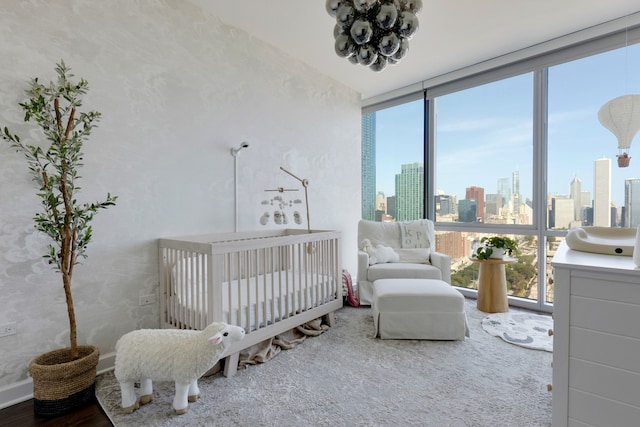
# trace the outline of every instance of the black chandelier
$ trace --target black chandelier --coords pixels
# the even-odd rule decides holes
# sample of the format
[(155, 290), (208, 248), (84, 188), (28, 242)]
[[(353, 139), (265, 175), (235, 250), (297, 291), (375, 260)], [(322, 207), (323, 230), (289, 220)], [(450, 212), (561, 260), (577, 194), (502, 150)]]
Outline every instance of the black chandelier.
[(422, 0), (326, 0), (326, 9), (329, 15), (336, 18), (336, 24), (334, 28), (335, 50), (338, 56), (346, 58), (352, 63), (366, 66), (375, 71), (381, 71), (389, 64), (396, 64), (406, 55), (409, 45), (409, 41), (418, 29), (419, 23), (416, 15), (422, 8)]

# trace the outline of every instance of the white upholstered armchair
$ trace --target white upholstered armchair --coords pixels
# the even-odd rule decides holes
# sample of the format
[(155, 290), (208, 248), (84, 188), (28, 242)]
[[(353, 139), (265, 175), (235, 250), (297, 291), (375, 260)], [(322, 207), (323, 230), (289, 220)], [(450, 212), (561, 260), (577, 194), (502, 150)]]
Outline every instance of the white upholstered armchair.
[[(380, 279), (406, 278), (437, 279), (450, 283), (451, 279), (450, 265), (451, 261), (449, 256), (435, 251), (435, 233), (433, 222), (427, 219), (404, 222), (378, 222), (362, 220), (358, 224), (358, 266), (357, 279), (360, 304), (367, 305), (371, 304), (373, 292), (373, 281)], [(393, 262), (372, 263), (368, 252), (363, 249), (363, 242), (367, 238), (374, 249), (379, 245), (392, 248), (398, 255)]]

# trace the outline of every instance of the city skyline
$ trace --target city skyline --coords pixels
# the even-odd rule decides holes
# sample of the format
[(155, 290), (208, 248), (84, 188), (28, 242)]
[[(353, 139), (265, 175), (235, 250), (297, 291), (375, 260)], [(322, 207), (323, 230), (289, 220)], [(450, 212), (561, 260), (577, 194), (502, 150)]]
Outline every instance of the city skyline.
[[(625, 201), (623, 206), (615, 206), (610, 203), (609, 179), (611, 163), (608, 159), (597, 159), (594, 163), (594, 174), (602, 185), (596, 188), (592, 199), (590, 191), (582, 191), (581, 181), (577, 176), (571, 181), (569, 194), (549, 194), (546, 199), (546, 204), (549, 228), (566, 229), (582, 225), (592, 225), (604, 227), (637, 227), (640, 223), (640, 179), (625, 179)], [(519, 183), (519, 173), (515, 171), (510, 184), (504, 182), (505, 178), (499, 179), (497, 193), (486, 193), (482, 187), (473, 186), (465, 188), (465, 197), (461, 199), (455, 196), (440, 192), (436, 194), (435, 206), (437, 219), (447, 221), (501, 223), (505, 221), (522, 224), (531, 221), (532, 206), (527, 206), (528, 202), (522, 199), (518, 193)], [(421, 179), (412, 171), (422, 169), (420, 162), (402, 166), (402, 173), (396, 176), (396, 187), (403, 191), (389, 198), (397, 199), (401, 205), (421, 206), (420, 196), (422, 192)], [(389, 214), (388, 220), (408, 220), (423, 217), (417, 212), (408, 215), (404, 212), (386, 209), (386, 195), (379, 191), (376, 195), (376, 221), (384, 220), (381, 215)], [(398, 181), (403, 183), (398, 188)]]
[[(594, 193), (594, 179), (593, 162), (598, 159), (609, 159), (611, 163), (611, 202), (618, 207), (624, 206), (625, 183), (626, 179), (640, 179), (640, 172), (638, 164), (640, 157), (633, 159), (633, 144), (632, 142), (630, 167), (622, 168), (617, 166), (616, 155), (618, 151), (614, 136), (598, 123), (592, 131), (602, 135), (602, 138), (610, 143), (609, 152), (614, 154), (609, 156), (595, 155), (589, 159), (590, 153), (596, 153), (602, 150), (584, 150), (568, 156), (564, 162), (557, 159), (549, 158), (548, 162), (550, 170), (548, 182), (547, 195), (569, 195), (571, 191), (571, 181), (576, 177), (581, 180), (584, 188), (589, 188), (592, 194)], [(422, 153), (422, 136), (412, 139), (408, 136), (413, 133), (406, 126), (398, 130), (401, 134), (389, 137), (389, 133), (397, 129), (388, 129), (383, 125), (376, 130), (377, 137), (376, 156), (388, 160), (376, 168), (376, 193), (381, 191), (388, 196), (394, 194), (395, 175), (400, 173), (401, 165), (422, 162), (416, 155), (416, 151)], [(467, 164), (468, 161), (486, 157), (486, 152), (496, 152), (485, 145), (483, 148), (472, 151), (465, 151), (465, 156), (468, 160), (460, 159), (460, 154), (446, 148), (440, 149), (438, 164), (451, 165), (452, 172), (437, 172), (441, 179), (437, 179), (436, 190), (462, 198), (467, 186), (483, 187), (489, 193), (496, 193), (499, 179), (510, 176), (510, 173), (496, 178), (489, 178), (480, 173), (474, 173), (474, 182), (464, 183), (465, 174), (460, 174), (460, 171), (477, 171), (477, 165)], [(531, 167), (520, 167), (526, 162), (517, 162), (516, 166), (521, 176), (521, 193), (525, 199), (532, 199)], [(379, 144), (389, 139), (404, 139), (402, 151), (395, 144)], [(437, 185), (440, 181), (448, 183), (446, 185)], [(471, 127), (462, 124), (459, 126), (469, 128)], [(458, 162), (459, 167), (453, 167)], [(410, 109), (409, 104), (405, 105)]]
[[(435, 189), (463, 198), (466, 187), (475, 185), (490, 193), (496, 192), (496, 181), (516, 170), (520, 171), (521, 193), (524, 198), (532, 199), (534, 154), (533, 107), (533, 78), (531, 72), (438, 97), (429, 106), (435, 113)], [(607, 102), (617, 96), (640, 92), (640, 74), (628, 71), (640, 69), (640, 43), (551, 67), (548, 71), (548, 99), (546, 127), (547, 150), (546, 155), (547, 177), (539, 177), (547, 182), (546, 194), (568, 195), (573, 177), (579, 177), (585, 190), (595, 191), (593, 163), (597, 158), (611, 159), (611, 201), (618, 207), (624, 206), (625, 180), (640, 178), (640, 158), (637, 135), (632, 142), (629, 152), (631, 158), (630, 167), (617, 167), (616, 155), (621, 154), (615, 136), (598, 121), (598, 110)], [(380, 160), (376, 166), (376, 190), (393, 195), (395, 174), (400, 173), (400, 165), (424, 161), (424, 101), (420, 99), (377, 112), (376, 155)]]
[[(548, 211), (550, 228), (569, 228), (580, 225), (635, 227), (640, 224), (640, 179), (625, 179), (625, 202), (621, 205), (612, 205), (608, 199), (610, 192), (608, 187), (611, 183), (606, 178), (610, 175), (611, 163), (608, 159), (596, 159), (593, 166), (595, 175), (599, 177), (597, 181), (603, 184), (592, 192), (582, 188), (580, 177), (574, 177), (569, 185), (569, 192), (564, 194), (552, 193), (547, 194), (545, 205)], [(531, 216), (526, 207), (531, 202), (521, 197), (518, 191), (519, 185), (519, 172), (514, 170), (510, 181), (506, 178), (498, 179), (497, 192), (491, 193), (480, 187), (472, 185), (465, 188), (465, 194), (463, 198), (444, 192), (436, 192), (436, 215), (442, 219), (451, 214), (460, 222), (485, 222), (485, 217), (491, 222), (496, 221), (513, 220), (519, 223), (531, 221)], [(411, 169), (421, 166), (421, 162), (402, 166), (402, 173), (396, 176), (396, 182)], [(377, 190), (376, 197), (376, 209), (385, 203), (380, 202), (382, 196), (395, 198), (395, 194), (389, 195)], [(410, 219), (395, 217), (394, 212), (389, 219), (401, 220)], [(414, 193), (411, 197), (417, 200), (422, 199)], [(596, 213), (598, 205), (603, 213)], [(378, 212), (375, 217), (379, 220), (381, 212)], [(406, 199), (408, 195), (403, 195), (399, 199)], [(451, 207), (452, 202), (456, 208)], [(383, 213), (389, 213), (382, 209)]]
[[(448, 195), (456, 197), (457, 201), (467, 198), (468, 188), (475, 187), (483, 189), (485, 194), (502, 194), (501, 183), (506, 179), (512, 181), (511, 177), (502, 177), (497, 179), (495, 184), (491, 187), (484, 187), (472, 182), (467, 183), (462, 189), (458, 189), (458, 192), (450, 192), (440, 189), (436, 189), (435, 195)], [(573, 197), (573, 193), (572, 184), (577, 180), (582, 184), (583, 178), (575, 174), (566, 184), (567, 188), (565, 192), (557, 192), (547, 191), (547, 197), (560, 196), (570, 196), (577, 199), (577, 197)], [(625, 206), (625, 202), (627, 181), (640, 180), (640, 178), (625, 178), (623, 182), (622, 199), (620, 203), (616, 203), (612, 198), (607, 206), (612, 204), (616, 207), (621, 207)], [(581, 192), (590, 194), (593, 196), (589, 201), (589, 206), (593, 202), (596, 192), (594, 188), (586, 189), (580, 184)], [(376, 187), (376, 194), (382, 193), (387, 197), (395, 195), (395, 191), (387, 192)], [(595, 168), (595, 163), (606, 159), (610, 164), (612, 159), (602, 158), (600, 159), (595, 159), (593, 167)], [(524, 195), (521, 201), (532, 200), (531, 196)], [(412, 162), (406, 165), (400, 165), (400, 168), (413, 164), (423, 164), (419, 162)], [(612, 192), (610, 179), (606, 179), (609, 187), (609, 192)], [(514, 193), (514, 189), (510, 183), (508, 188), (510, 192)], [(614, 170), (610, 165), (610, 173)], [(393, 176), (401, 175), (401, 171)], [(522, 194), (522, 191), (515, 191), (517, 193)], [(512, 173), (517, 173), (520, 171), (516, 170)], [(591, 182), (596, 181), (595, 178)], [(595, 176), (595, 170), (593, 175)]]

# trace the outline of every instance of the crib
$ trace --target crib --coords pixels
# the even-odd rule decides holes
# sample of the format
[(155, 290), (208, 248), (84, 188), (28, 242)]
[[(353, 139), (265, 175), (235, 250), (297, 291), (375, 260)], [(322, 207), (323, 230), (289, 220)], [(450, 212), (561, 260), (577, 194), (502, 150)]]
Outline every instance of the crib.
[(333, 312), (343, 306), (341, 268), (341, 234), (335, 231), (283, 229), (262, 231), (202, 235), (159, 239), (160, 297), (161, 327), (200, 330), (210, 323), (219, 321), (244, 327), (246, 333), (245, 338), (231, 346), (225, 355), (224, 376), (232, 376), (236, 371), (240, 351), (317, 318), (325, 316), (331, 321)]

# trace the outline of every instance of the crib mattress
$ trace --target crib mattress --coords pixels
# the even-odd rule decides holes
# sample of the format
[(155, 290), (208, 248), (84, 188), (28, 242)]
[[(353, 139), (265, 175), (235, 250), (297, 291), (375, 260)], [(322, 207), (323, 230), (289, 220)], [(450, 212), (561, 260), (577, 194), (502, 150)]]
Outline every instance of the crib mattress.
[[(307, 274), (291, 270), (284, 270), (278, 272), (265, 274), (222, 283), (223, 321), (227, 323), (240, 326), (249, 332), (326, 303), (334, 299), (328, 276)], [(169, 301), (173, 318), (188, 327), (196, 328), (206, 321), (208, 297), (207, 279), (205, 274), (198, 279), (191, 277), (174, 281), (175, 294), (170, 297)]]

